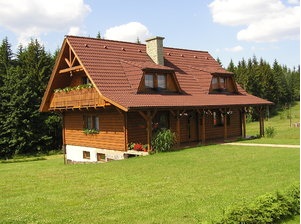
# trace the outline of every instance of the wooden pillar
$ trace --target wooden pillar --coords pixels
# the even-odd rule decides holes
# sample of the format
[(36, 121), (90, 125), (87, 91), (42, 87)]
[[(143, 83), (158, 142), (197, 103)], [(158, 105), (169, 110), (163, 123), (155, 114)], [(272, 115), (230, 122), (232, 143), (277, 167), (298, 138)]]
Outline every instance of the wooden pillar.
[(242, 137), (243, 139), (246, 138), (246, 108), (243, 108), (241, 111), (241, 117), (242, 131)]
[(227, 115), (228, 117), (226, 110), (223, 112), (224, 126), (224, 139), (225, 141), (228, 137), (228, 133), (227, 122)]
[(65, 130), (65, 113), (63, 112), (61, 113), (62, 123), (62, 148), (63, 152), (64, 164), (67, 164), (66, 153), (66, 145)]
[(202, 119), (202, 129), (201, 136), (202, 144), (204, 145), (206, 140), (206, 136), (205, 132), (206, 130), (206, 114), (205, 110), (203, 110)]
[(128, 149), (128, 122), (127, 113), (125, 112), (123, 113), (124, 119), (124, 129), (125, 143), (125, 151), (129, 150)]
[(181, 142), (181, 133), (180, 129), (181, 131), (180, 124), (180, 113), (181, 112), (177, 111), (176, 118), (176, 128), (177, 142), (177, 146), (180, 146)]
[(147, 111), (146, 114), (141, 111), (139, 111), (139, 114), (145, 119), (146, 123), (147, 140), (148, 151), (152, 151), (151, 145), (152, 135), (152, 120), (155, 115), (156, 115), (156, 111), (154, 111), (152, 115), (151, 111)]
[(259, 119), (260, 133), (260, 137), (263, 137), (264, 135), (264, 111), (262, 107), (260, 107), (259, 112)]

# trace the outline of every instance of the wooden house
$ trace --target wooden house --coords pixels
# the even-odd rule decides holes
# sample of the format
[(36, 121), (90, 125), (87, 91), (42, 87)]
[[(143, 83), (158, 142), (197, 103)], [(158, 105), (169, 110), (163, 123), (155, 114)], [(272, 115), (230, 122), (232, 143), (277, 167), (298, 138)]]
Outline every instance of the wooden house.
[(204, 144), (208, 140), (233, 138), (246, 136), (246, 113), (249, 107), (257, 108), (260, 113), (260, 134), (264, 135), (264, 110), (270, 102), (247, 93), (234, 80), (233, 73), (226, 71), (208, 52), (164, 47), (162, 37), (157, 37), (146, 40), (146, 44), (142, 44), (83, 37), (66, 36), (63, 43), (40, 107), (41, 112), (58, 111), (63, 116), (63, 142), (66, 152), (66, 158), (70, 161), (102, 161), (122, 159), (133, 152), (128, 150), (128, 143), (139, 143), (148, 145), (148, 149), (151, 150), (151, 141), (153, 133), (160, 128), (168, 128), (175, 132), (177, 137), (177, 144), (198, 143)]

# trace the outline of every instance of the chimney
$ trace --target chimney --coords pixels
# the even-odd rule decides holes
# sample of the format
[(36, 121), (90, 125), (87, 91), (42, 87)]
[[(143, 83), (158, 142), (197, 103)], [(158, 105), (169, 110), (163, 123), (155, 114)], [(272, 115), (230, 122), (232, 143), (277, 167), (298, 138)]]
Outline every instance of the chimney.
[(146, 40), (146, 51), (147, 53), (156, 64), (160, 65), (164, 65), (163, 47), (163, 41), (164, 37), (159, 37), (157, 36)]

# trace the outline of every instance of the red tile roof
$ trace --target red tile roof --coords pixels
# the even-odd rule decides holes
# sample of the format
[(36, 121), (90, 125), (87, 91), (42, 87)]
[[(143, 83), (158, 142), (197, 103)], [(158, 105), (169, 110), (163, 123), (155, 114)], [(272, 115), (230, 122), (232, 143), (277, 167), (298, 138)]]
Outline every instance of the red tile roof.
[[(127, 110), (148, 107), (205, 107), (218, 106), (272, 104), (270, 102), (246, 93), (242, 88), (238, 86), (239, 95), (208, 94), (211, 81), (212, 74), (217, 73), (227, 75), (232, 74), (221, 67), (217, 61), (206, 51), (200, 51), (170, 48), (164, 47), (164, 66), (155, 64), (147, 54), (145, 44), (140, 44), (83, 37), (67, 36), (66, 40), (73, 50), (86, 71), (102, 95), (112, 103), (121, 107)], [(137, 90), (143, 74), (143, 69), (152, 69), (174, 71), (181, 88), (186, 94), (165, 95), (159, 94), (137, 94)]]

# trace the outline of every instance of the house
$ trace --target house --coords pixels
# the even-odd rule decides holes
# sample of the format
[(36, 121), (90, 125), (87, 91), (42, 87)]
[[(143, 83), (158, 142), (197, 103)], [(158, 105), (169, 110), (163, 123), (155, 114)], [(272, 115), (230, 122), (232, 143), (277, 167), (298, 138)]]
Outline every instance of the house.
[(264, 135), (264, 109), (272, 103), (265, 100), (246, 93), (235, 81), (232, 73), (225, 70), (220, 65), (208, 52), (164, 47), (162, 37), (156, 37), (146, 40), (146, 44), (142, 44), (74, 36), (66, 36), (63, 43), (42, 101), (40, 108), (41, 112), (54, 111), (59, 112), (63, 118), (63, 140), (67, 161), (103, 161), (123, 159), (133, 152), (128, 150), (128, 143), (136, 143), (147, 144), (150, 151), (152, 136), (155, 130), (162, 128), (168, 128), (177, 134), (177, 144), (194, 143), (204, 143), (209, 140), (218, 139), (226, 139), (246, 136), (246, 114), (249, 107), (257, 108), (260, 113), (260, 134)]

